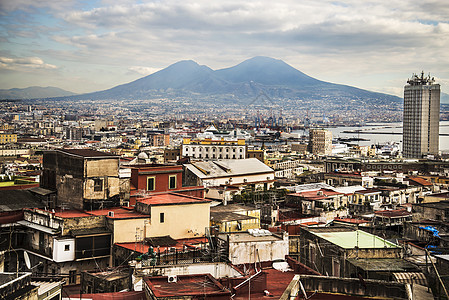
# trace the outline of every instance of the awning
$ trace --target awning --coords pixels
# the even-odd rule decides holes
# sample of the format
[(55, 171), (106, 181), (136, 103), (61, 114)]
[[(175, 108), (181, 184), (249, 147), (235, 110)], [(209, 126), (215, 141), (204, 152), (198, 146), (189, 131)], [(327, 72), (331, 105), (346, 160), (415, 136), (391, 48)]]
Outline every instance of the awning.
[(425, 275), (421, 272), (403, 272), (399, 273), (393, 273), (393, 275), (396, 281), (404, 283), (415, 284), (424, 285), (422, 286), (427, 286), (427, 281)]

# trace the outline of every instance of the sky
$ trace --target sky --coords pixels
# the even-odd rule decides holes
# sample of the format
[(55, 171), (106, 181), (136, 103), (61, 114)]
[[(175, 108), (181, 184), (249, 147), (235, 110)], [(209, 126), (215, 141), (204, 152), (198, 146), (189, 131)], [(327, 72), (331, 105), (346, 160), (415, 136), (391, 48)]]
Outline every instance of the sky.
[(91, 92), (106, 89), (141, 78), (181, 60), (190, 59), (214, 69), (230, 67), (254, 56), (267, 56), (282, 60), (299, 70), (317, 79), (402, 96), (404, 86), (413, 73), (430, 72), (445, 93), (449, 93), (449, 1), (445, 0), (365, 0), (330, 1), (320, 0), (237, 1), (233, 0), (136, 0), (57, 0), (0, 0), (0, 89), (21, 88), (32, 86), (53, 86), (77, 93)]

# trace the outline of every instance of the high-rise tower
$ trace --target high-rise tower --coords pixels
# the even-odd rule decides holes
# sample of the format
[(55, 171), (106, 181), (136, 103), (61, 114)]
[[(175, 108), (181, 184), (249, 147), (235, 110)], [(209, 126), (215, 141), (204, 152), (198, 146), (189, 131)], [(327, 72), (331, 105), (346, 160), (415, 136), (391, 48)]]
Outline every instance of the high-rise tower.
[(407, 82), (408, 83), (404, 88), (404, 104), (403, 127), (403, 156), (406, 158), (421, 158), (426, 155), (438, 155), (439, 149), (439, 123), (440, 101), (440, 84), (434, 84), (434, 79), (429, 76), (425, 77), (423, 71), (420, 77), (414, 74)]

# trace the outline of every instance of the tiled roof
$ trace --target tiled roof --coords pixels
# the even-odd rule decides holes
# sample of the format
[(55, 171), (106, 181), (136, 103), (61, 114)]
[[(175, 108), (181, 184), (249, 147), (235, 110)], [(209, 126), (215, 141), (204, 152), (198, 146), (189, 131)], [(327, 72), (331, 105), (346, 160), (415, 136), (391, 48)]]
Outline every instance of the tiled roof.
[(211, 200), (184, 195), (173, 193), (167, 193), (161, 194), (153, 195), (143, 199), (139, 199), (138, 202), (139, 202), (153, 206), (158, 205), (169, 205), (184, 204), (207, 203), (211, 202)]
[(395, 217), (401, 217), (410, 216), (413, 214), (405, 210), (399, 209), (401, 210), (389, 210), (375, 211), (375, 215), (392, 218)]

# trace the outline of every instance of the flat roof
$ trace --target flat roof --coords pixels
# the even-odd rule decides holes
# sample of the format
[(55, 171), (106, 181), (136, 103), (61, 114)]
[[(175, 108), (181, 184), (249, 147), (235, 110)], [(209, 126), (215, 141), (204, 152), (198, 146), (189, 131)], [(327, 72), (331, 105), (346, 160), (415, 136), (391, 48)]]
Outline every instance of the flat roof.
[(119, 158), (119, 156), (112, 154), (104, 152), (94, 150), (90, 149), (58, 149), (56, 150), (65, 153), (83, 157), (88, 158), (93, 158), (97, 157), (106, 158)]
[(356, 246), (361, 249), (384, 248), (400, 248), (400, 247), (392, 243), (377, 236), (373, 235), (361, 230), (341, 231), (324, 231), (320, 232), (316, 228), (308, 230), (311, 232), (321, 238), (326, 240), (342, 248), (347, 249), (352, 249), (356, 247)]
[(180, 194), (172, 193), (167, 193), (163, 194), (152, 195), (148, 197), (141, 200), (140, 199), (137, 201), (151, 206), (164, 205), (188, 204), (207, 203), (211, 202), (211, 200), (190, 196)]
[(252, 206), (237, 204), (230, 204), (226, 205), (221, 205), (211, 208), (211, 212), (245, 212), (251, 210), (258, 210), (256, 207)]
[(238, 221), (254, 219), (258, 219), (255, 217), (249, 216), (237, 213), (231, 212), (217, 212), (211, 211), (210, 214), (210, 220), (214, 222), (223, 222)]
[[(114, 208), (110, 208), (98, 210), (88, 211), (85, 212), (90, 215), (101, 216), (107, 216), (107, 218), (114, 219), (126, 219), (145, 218), (149, 218), (149, 215), (140, 213), (132, 209), (127, 209), (120, 207), (116, 207)], [(113, 216), (109, 216), (109, 212), (113, 212)]]
[(251, 242), (278, 241), (282, 240), (282, 239), (275, 235), (266, 235), (256, 236), (252, 235), (247, 232), (240, 232), (236, 233), (227, 233), (219, 234), (219, 238), (223, 240), (227, 240), (227, 235), (231, 235), (229, 241), (232, 243)]

